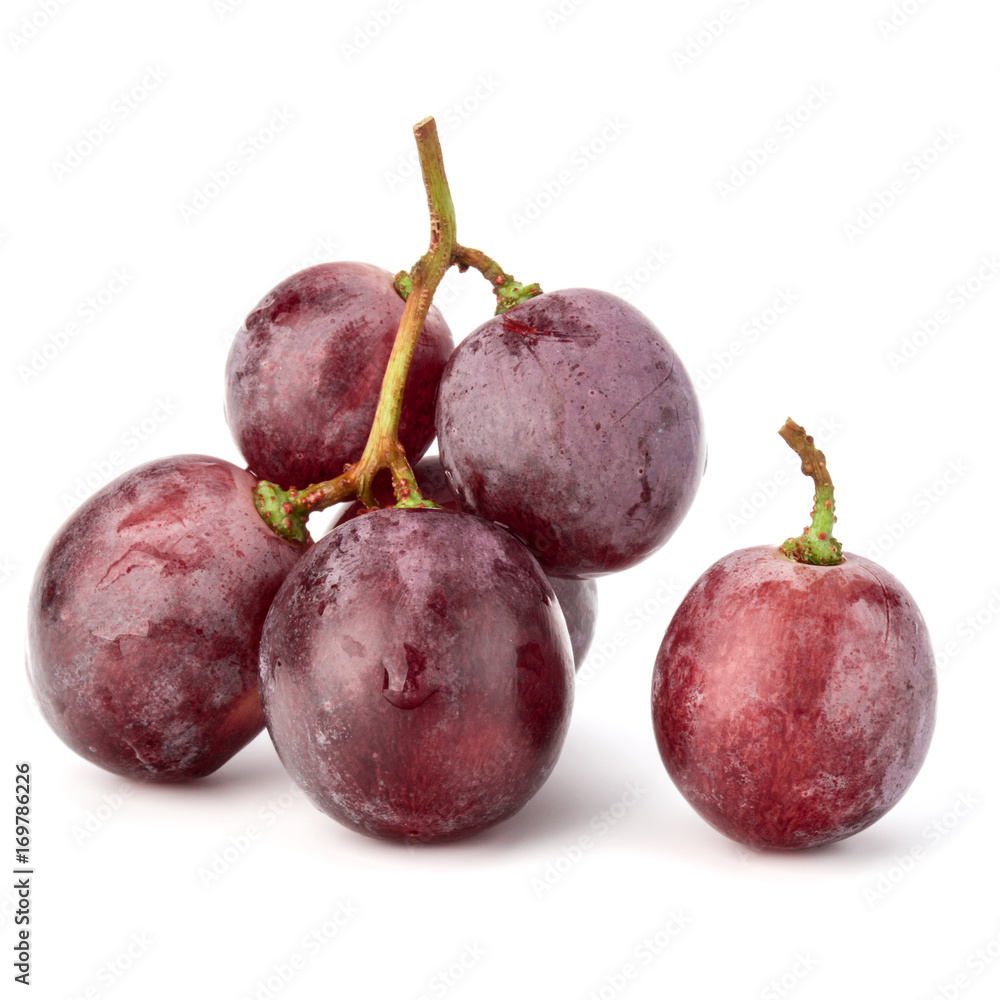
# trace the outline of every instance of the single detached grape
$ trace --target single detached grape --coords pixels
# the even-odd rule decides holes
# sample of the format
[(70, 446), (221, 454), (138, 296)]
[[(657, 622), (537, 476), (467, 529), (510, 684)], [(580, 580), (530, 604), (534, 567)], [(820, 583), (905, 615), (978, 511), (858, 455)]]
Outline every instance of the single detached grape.
[(451, 488), (464, 509), (509, 526), (532, 549), (549, 573), (590, 578), (634, 565), (667, 541), (687, 512), (704, 471), (705, 457), (701, 419), (694, 389), (677, 355), (648, 319), (623, 300), (598, 290), (568, 289), (534, 297), (487, 321), (457, 346), (447, 364), (439, 389), (436, 422), (441, 459)]
[(46, 721), (66, 744), (93, 764), (133, 779), (174, 780), (200, 777), (214, 771), (264, 728), (257, 684), (258, 641), (271, 598), (304, 549), (273, 534), (258, 515), (251, 495), (257, 480), (229, 462), (198, 455), (183, 455), (149, 462), (115, 479), (77, 509), (54, 537), (38, 568), (30, 595), (27, 664), (30, 682)]
[[(594, 580), (552, 576), (546, 574), (560, 603), (569, 630), (576, 669), (582, 665), (594, 637), (598, 609), (597, 586)], [(448, 510), (459, 510), (459, 503), (449, 489), (444, 471), (437, 456), (426, 456), (412, 468), (422, 495)], [(376, 500), (381, 507), (392, 507), (396, 501), (388, 472), (382, 472), (375, 480), (373, 491)], [(332, 530), (369, 510), (357, 500), (344, 509), (328, 530)]]
[[(346, 465), (361, 458), (374, 417), (381, 384), (405, 304), (393, 286), (393, 276), (386, 270), (365, 263), (335, 262), (309, 267), (278, 284), (251, 312), (233, 341), (226, 365), (225, 410), (231, 433), (254, 474), (283, 487), (309, 485), (340, 475)], [(432, 305), (415, 350), (403, 399), (399, 436), (408, 456), (416, 461), (433, 440), (434, 401), (440, 375), (452, 347), (451, 333), (439, 311)]]
[(934, 724), (936, 689), (933, 655), (926, 626), (913, 598), (890, 572), (863, 557), (844, 552), (840, 565), (811, 565), (791, 560), (776, 547), (762, 546), (729, 553), (706, 571), (683, 600), (669, 625), (656, 659), (652, 692), (653, 727), (664, 765), (686, 799), (716, 830), (747, 845), (787, 849), (808, 847), (843, 839), (871, 825), (897, 802), (916, 775), (926, 755)]
[(431, 841), (465, 837), (512, 815), (537, 791), (556, 763), (569, 722), (573, 691), (573, 660), (564, 619), (544, 573), (522, 545), (502, 528), (465, 513), (430, 509), (384, 509), (357, 518), (324, 536), (287, 579), (267, 615), (261, 647), (261, 694), (269, 731), (284, 766), (320, 809), (351, 828), (377, 837)]

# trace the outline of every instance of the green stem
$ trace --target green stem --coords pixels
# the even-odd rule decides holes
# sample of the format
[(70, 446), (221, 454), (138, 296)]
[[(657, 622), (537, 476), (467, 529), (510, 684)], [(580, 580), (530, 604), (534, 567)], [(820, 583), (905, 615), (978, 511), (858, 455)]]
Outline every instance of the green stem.
[(462, 246), (457, 242), (455, 213), (445, 172), (441, 148), (434, 119), (429, 117), (413, 126), (428, 203), (431, 227), (429, 249), (410, 272), (402, 271), (395, 276), (394, 286), (406, 303), (382, 384), (375, 417), (362, 457), (338, 477), (300, 489), (295, 487), (285, 490), (269, 482), (260, 482), (255, 492), (255, 505), (262, 518), (281, 536), (301, 542), (308, 537), (306, 521), (311, 513), (356, 497), (369, 506), (376, 505), (371, 488), (375, 477), (383, 468), (391, 472), (398, 507), (438, 506), (422, 497), (398, 436), (404, 387), (412, 358), (435, 292), (448, 268), (454, 264), (464, 271), (473, 266), (490, 282), (497, 300), (496, 315), (542, 292), (537, 283), (522, 285), (483, 252)]
[(812, 437), (807, 435), (804, 429), (789, 418), (778, 433), (800, 458), (802, 472), (813, 479), (815, 487), (814, 504), (811, 514), (812, 521), (801, 536), (787, 539), (781, 547), (781, 551), (790, 558), (799, 562), (822, 566), (838, 565), (842, 560), (842, 545), (832, 534), (835, 516), (834, 489), (823, 452), (817, 448)]
[[(496, 309), (494, 315), (498, 315), (528, 299), (543, 293), (538, 282), (525, 285), (503, 270), (498, 263), (481, 251), (456, 244), (451, 261), (463, 272), (471, 267), (479, 271), (490, 284), (497, 301)], [(412, 289), (412, 279), (409, 272), (401, 271), (394, 276), (394, 287), (403, 299), (407, 299)]]
[(456, 241), (456, 223), (455, 212), (444, 168), (442, 152), (433, 118), (425, 118), (414, 127), (430, 215), (431, 231), (429, 249), (410, 272), (410, 285), (400, 325), (383, 379), (377, 410), (367, 444), (358, 465), (359, 469), (356, 480), (359, 498), (368, 506), (374, 506), (371, 485), (375, 475), (381, 468), (388, 467), (392, 474), (398, 500), (406, 506), (420, 506), (423, 502), (398, 437), (404, 388), (411, 361), (435, 291), (451, 264)]
[(441, 148), (434, 119), (429, 117), (413, 126), (429, 207), (431, 230), (429, 249), (410, 272), (410, 289), (382, 384), (375, 417), (362, 457), (337, 478), (301, 489), (284, 490), (269, 482), (261, 482), (255, 492), (255, 504), (263, 519), (281, 536), (302, 542), (308, 537), (306, 519), (313, 512), (356, 497), (369, 506), (375, 506), (371, 485), (380, 469), (389, 468), (400, 506), (437, 506), (422, 498), (398, 437), (403, 391), (412, 357), (435, 290), (452, 262), (457, 240), (455, 213), (445, 173)]
[(479, 250), (457, 245), (452, 258), (462, 272), (471, 267), (479, 271), (490, 283), (497, 300), (495, 315), (499, 315), (516, 305), (543, 292), (538, 282), (524, 285), (502, 269), (498, 263)]

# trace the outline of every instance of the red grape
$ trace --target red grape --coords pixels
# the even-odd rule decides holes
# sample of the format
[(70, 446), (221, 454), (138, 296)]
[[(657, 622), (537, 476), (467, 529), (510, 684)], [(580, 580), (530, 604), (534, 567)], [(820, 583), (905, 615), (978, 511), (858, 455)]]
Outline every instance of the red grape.
[(633, 565), (665, 543), (690, 507), (704, 470), (705, 458), (701, 419), (694, 389), (676, 353), (646, 317), (620, 298), (597, 290), (569, 289), (533, 297), (483, 324), (457, 347), (448, 362), (439, 389), (436, 422), (442, 464), (462, 508), (506, 525), (527, 543), (549, 573), (591, 578)]
[(172, 780), (200, 777), (214, 771), (264, 728), (257, 686), (258, 641), (270, 600), (304, 549), (273, 534), (257, 513), (251, 493), (257, 483), (250, 474), (223, 460), (186, 454), (147, 463), (109, 483), (74, 512), (50, 544), (36, 572), (29, 603), (28, 674), (44, 717), (61, 739), (84, 758), (112, 772), (132, 778)]
[(597, 585), (593, 579), (579, 579), (545, 574), (555, 593), (566, 620), (570, 636), (576, 670), (580, 670), (594, 637), (598, 610)]
[(370, 835), (394, 839), (447, 840), (470, 835), (513, 814), (537, 791), (555, 764), (567, 730), (573, 695), (573, 660), (564, 619), (544, 574), (525, 548), (504, 529), (465, 513), (428, 509), (384, 509), (357, 518), (324, 536), (288, 577), (267, 615), (261, 646), (261, 694), (269, 731), (284, 766), (320, 809), (349, 827)]
[[(310, 267), (281, 282), (252, 310), (233, 342), (226, 365), (225, 414), (235, 440), (250, 469), (259, 477), (284, 487), (309, 485), (340, 475), (345, 465), (359, 460), (368, 438), (382, 381), (404, 306), (388, 271), (365, 263), (337, 262)], [(414, 353), (403, 399), (399, 437), (411, 461), (420, 457), (434, 438), (433, 413), (438, 380), (452, 346), (451, 334), (440, 312), (432, 305)]]
[(707, 570), (684, 598), (668, 628), (656, 659), (652, 695), (654, 730), (664, 764), (683, 795), (706, 820), (725, 835), (751, 846), (801, 848), (843, 839), (874, 823), (898, 801), (917, 773), (927, 753), (934, 722), (936, 687), (932, 650), (923, 618), (908, 591), (880, 565), (846, 552), (840, 565), (818, 566), (793, 561), (775, 547), (763, 546), (730, 553)]

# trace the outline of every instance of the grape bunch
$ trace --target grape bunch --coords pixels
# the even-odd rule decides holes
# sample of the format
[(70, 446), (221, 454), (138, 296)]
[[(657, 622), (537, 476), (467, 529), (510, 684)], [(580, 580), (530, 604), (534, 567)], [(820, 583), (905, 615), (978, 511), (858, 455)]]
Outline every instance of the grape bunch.
[[(43, 556), (29, 597), (28, 676), (45, 719), (64, 742), (90, 762), (119, 774), (163, 783), (211, 774), (266, 727), (282, 764), (320, 810), (357, 832), (398, 841), (446, 841), (469, 836), (514, 814), (535, 794), (555, 766), (570, 723), (575, 675), (595, 632), (598, 578), (633, 566), (666, 544), (691, 506), (706, 467), (703, 425), (694, 389), (679, 357), (648, 317), (612, 294), (582, 287), (550, 292), (517, 281), (484, 253), (459, 244), (433, 118), (414, 127), (431, 216), (430, 248), (407, 273), (355, 262), (324, 263), (294, 274), (262, 297), (234, 339), (225, 368), (225, 416), (247, 468), (198, 454), (165, 458), (129, 471), (90, 498), (63, 525)], [(672, 625), (654, 674), (654, 726), (667, 769), (709, 820), (733, 837), (744, 817), (723, 823), (709, 762), (715, 736), (685, 706), (699, 694), (669, 663), (678, 657), (691, 678), (698, 658), (728, 656), (726, 641), (702, 648), (690, 637), (717, 613), (699, 608), (691, 626)], [(480, 271), (496, 297), (496, 314), (456, 343), (432, 299), (451, 266)], [(921, 729), (905, 762), (885, 752), (885, 769), (913, 777), (929, 738), (927, 678), (913, 674), (922, 702), (897, 719), (900, 740)], [(328, 532), (314, 539), (306, 523), (312, 512), (345, 503)], [(882, 691), (898, 690), (896, 660), (881, 663)], [(896, 659), (920, 631), (915, 605)], [(885, 806), (889, 792), (851, 821), (856, 827)], [(761, 800), (773, 804), (781, 794), (769, 787)], [(419, 460), (437, 437), (439, 453)]]

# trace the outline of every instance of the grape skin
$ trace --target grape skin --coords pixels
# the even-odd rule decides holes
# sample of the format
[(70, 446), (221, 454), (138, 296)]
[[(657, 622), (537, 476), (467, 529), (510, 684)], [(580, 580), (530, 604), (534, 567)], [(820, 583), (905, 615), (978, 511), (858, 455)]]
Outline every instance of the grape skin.
[(570, 636), (577, 671), (584, 662), (594, 637), (598, 610), (597, 585), (593, 579), (579, 579), (546, 575), (555, 593), (564, 614)]
[[(361, 457), (373, 421), (382, 380), (405, 304), (393, 287), (393, 276), (383, 269), (365, 263), (337, 262), (317, 265), (298, 272), (277, 285), (252, 310), (231, 345), (225, 375), (225, 415), (234, 438), (250, 469), (259, 477), (285, 487), (303, 487), (335, 477)], [(433, 410), (438, 381), (452, 346), (452, 335), (439, 310), (431, 306), (412, 359), (403, 400), (399, 436), (407, 454), (416, 460), (433, 441)]]
[(693, 386), (676, 354), (648, 319), (622, 299), (593, 289), (569, 289), (534, 297), (483, 324), (459, 344), (449, 360), (439, 387), (436, 422), (441, 461), (462, 508), (507, 525), (531, 548), (548, 573), (590, 578), (634, 565), (667, 541), (689, 509), (706, 464), (701, 417)]
[(384, 509), (359, 517), (323, 537), (287, 579), (267, 616), (261, 646), (261, 693), (269, 732), (284, 766), (320, 809), (349, 827), (375, 837), (427, 841), (449, 840), (470, 835), (513, 814), (537, 791), (555, 764), (568, 727), (573, 695), (573, 661), (564, 619), (544, 574), (520, 543), (500, 527), (459, 511)]
[(754, 847), (799, 849), (844, 839), (870, 826), (897, 802), (914, 779), (927, 754), (934, 725), (937, 687), (933, 653), (925, 622), (912, 596), (886, 569), (863, 557), (845, 552), (839, 566), (817, 566), (795, 562), (770, 545), (734, 551), (716, 562), (698, 579), (675, 612), (655, 661), (652, 691), (653, 728), (662, 760), (679, 790), (708, 823), (732, 839)]
[[(595, 631), (598, 606), (596, 581), (552, 576), (546, 574), (565, 616), (570, 635), (576, 669), (580, 668), (592, 643)], [(444, 471), (437, 456), (426, 456), (412, 468), (422, 496), (435, 502), (445, 509), (455, 510), (460, 506), (448, 486)], [(394, 506), (396, 500), (388, 473), (384, 471), (376, 478), (373, 489), (375, 499), (381, 508)], [(342, 511), (328, 529), (332, 530), (369, 510), (359, 501), (355, 501)]]
[(73, 513), (51, 542), (37, 570), (30, 595), (27, 664), (29, 679), (45, 720), (65, 743), (93, 764), (129, 778), (168, 781), (200, 777), (213, 772), (264, 728), (257, 688), (258, 640), (271, 598), (304, 549), (275, 535), (258, 515), (251, 495), (257, 481), (247, 472), (221, 459), (185, 454), (150, 462), (129, 471), (100, 490)]

